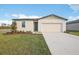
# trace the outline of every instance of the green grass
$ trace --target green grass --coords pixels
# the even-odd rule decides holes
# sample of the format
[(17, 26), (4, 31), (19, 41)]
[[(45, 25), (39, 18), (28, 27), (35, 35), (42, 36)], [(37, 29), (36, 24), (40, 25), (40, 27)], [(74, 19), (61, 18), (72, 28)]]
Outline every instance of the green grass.
[(10, 35), (6, 35), (0, 34), (0, 54), (3, 55), (50, 55), (50, 52), (47, 46), (45, 41), (44, 40), (43, 36), (41, 35), (36, 35), (26, 34), (28, 35), (24, 34), (18, 34)]
[(70, 34), (79, 36), (79, 30), (78, 32), (76, 31), (69, 31), (71, 32), (67, 32)]
[(11, 26), (0, 26), (0, 29), (11, 29)]

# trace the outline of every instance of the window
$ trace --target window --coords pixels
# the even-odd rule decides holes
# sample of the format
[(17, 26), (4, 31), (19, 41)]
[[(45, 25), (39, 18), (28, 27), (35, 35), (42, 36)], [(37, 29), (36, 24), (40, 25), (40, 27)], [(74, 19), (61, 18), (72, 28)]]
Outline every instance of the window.
[(22, 21), (22, 27), (25, 28), (25, 21)]

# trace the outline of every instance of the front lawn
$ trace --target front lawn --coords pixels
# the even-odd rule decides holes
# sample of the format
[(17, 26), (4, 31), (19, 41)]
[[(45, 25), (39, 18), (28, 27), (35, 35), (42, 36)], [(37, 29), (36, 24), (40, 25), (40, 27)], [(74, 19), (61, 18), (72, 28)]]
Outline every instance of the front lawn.
[(47, 46), (45, 41), (44, 40), (43, 36), (41, 35), (25, 34), (18, 34), (6, 35), (0, 34), (0, 54), (3, 55), (50, 55), (50, 52)]
[(79, 31), (69, 31), (68, 33), (70, 34), (79, 36)]

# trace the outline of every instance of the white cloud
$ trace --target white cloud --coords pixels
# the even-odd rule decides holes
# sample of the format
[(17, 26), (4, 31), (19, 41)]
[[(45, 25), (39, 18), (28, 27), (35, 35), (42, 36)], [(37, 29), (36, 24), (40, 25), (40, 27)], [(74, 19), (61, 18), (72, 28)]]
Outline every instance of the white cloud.
[[(14, 18), (39, 18), (41, 16), (27, 16), (24, 14), (12, 14), (11, 16)], [(6, 20), (8, 19), (4, 20), (5, 19), (2, 20), (1, 18), (0, 22), (0, 26), (2, 23), (11, 24), (12, 24), (12, 20)], [(7, 13), (6, 16), (8, 16)]]
[(40, 18), (40, 16), (28, 16), (28, 18)]
[(79, 4), (69, 4), (70, 8), (71, 8), (75, 11), (79, 11)]
[(40, 16), (35, 16), (31, 15), (33, 16), (28, 16), (24, 14), (13, 14), (10, 16), (18, 18), (40, 18)]
[(19, 16), (17, 14), (13, 14), (10, 16), (17, 17)]
[[(79, 4), (69, 4), (70, 7), (73, 11), (73, 13), (76, 13), (79, 11)], [(69, 22), (70, 21), (79, 19), (79, 16), (69, 16), (68, 20), (69, 18)], [(75, 15), (77, 14), (73, 14)]]
[[(39, 18), (41, 16), (35, 16), (31, 15), (33, 16), (28, 16), (24, 14), (13, 14), (11, 15), (5, 14), (6, 17), (10, 16), (14, 18)], [(0, 25), (3, 23), (8, 24), (12, 24), (12, 20), (10, 19), (11, 20), (5, 19), (7, 20), (3, 19), (0, 19)]]
[(19, 14), (18, 16), (20, 17), (17, 18), (27, 18), (29, 17), (23, 14)]
[(0, 25), (3, 23), (8, 24), (12, 24), (12, 21), (10, 20), (3, 20), (5, 21), (1, 20), (0, 21)]
[(70, 21), (79, 19), (79, 16), (69, 16), (68, 20), (69, 18), (69, 22)]
[(19, 14), (19, 18), (39, 18), (39, 16), (27, 16), (23, 14)]

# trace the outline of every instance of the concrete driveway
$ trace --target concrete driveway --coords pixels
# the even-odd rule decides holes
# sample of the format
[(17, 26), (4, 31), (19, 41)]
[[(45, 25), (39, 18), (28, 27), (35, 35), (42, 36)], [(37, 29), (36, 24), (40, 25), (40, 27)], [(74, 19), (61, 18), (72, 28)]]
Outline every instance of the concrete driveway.
[(64, 33), (43, 33), (43, 35), (48, 46), (51, 52), (51, 54), (56, 55), (78, 55), (79, 53), (79, 36), (76, 36)]

